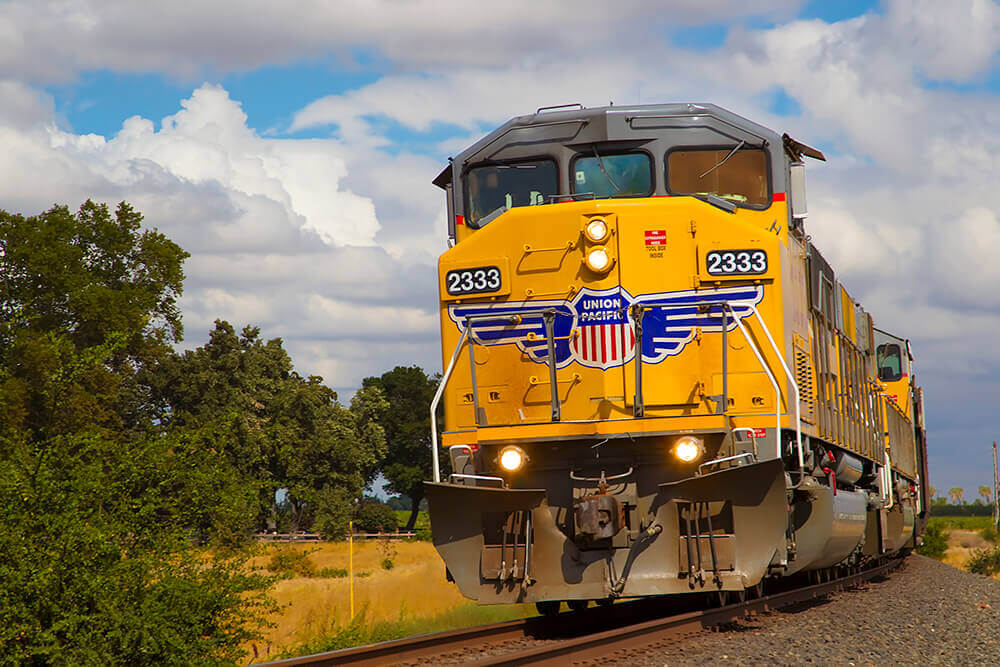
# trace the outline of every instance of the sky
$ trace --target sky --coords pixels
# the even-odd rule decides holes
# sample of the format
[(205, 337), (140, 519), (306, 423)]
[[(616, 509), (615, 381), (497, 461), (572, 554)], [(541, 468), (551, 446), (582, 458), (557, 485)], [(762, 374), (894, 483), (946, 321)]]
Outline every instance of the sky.
[(265, 338), (282, 337), (300, 373), (320, 375), (345, 398), (367, 377), (403, 364), (440, 371), (435, 260), (446, 247), (445, 198), (430, 182), (450, 157), (512, 116), (555, 104), (712, 102), (821, 149), (829, 162), (809, 162), (809, 233), (851, 293), (883, 328), (911, 339), (918, 381), (925, 387), (932, 483), (940, 492), (963, 485), (968, 499), (992, 479), (991, 441), (1000, 437), (995, 415), (1000, 404), (1000, 238), (997, 157), (1000, 148), (1000, 5), (990, 0), (886, 0), (879, 2), (780, 0), (645, 0), (477, 3), (455, 0), (181, 0), (156, 3), (131, 0), (0, 0), (0, 208), (28, 215), (62, 203), (76, 209), (86, 199), (130, 202), (158, 229), (191, 253), (182, 303), (187, 347), (204, 344), (216, 318), (260, 327)]

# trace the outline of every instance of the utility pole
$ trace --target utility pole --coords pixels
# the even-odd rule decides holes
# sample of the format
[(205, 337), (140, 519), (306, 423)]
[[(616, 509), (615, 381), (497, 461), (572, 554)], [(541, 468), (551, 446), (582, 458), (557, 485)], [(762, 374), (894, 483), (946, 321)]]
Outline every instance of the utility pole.
[(998, 477), (998, 463), (997, 442), (994, 440), (993, 445), (994, 481), (994, 492), (993, 496), (994, 502), (994, 529), (1000, 531), (1000, 499), (997, 495), (1000, 490), (1000, 477)]

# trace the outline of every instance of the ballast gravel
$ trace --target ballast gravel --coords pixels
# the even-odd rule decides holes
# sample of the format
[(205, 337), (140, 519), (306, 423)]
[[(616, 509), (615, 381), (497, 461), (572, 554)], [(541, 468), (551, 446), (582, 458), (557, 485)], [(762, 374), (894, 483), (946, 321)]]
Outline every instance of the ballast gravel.
[(1000, 581), (962, 571), (923, 556), (911, 555), (901, 567), (884, 579), (868, 582), (856, 589), (839, 592), (813, 601), (747, 618), (713, 632), (699, 633), (682, 641), (633, 649), (602, 660), (602, 664), (657, 665), (701, 665), (705, 664), (768, 665), (828, 664), (845, 665), (926, 664), (969, 665), (1000, 665)]

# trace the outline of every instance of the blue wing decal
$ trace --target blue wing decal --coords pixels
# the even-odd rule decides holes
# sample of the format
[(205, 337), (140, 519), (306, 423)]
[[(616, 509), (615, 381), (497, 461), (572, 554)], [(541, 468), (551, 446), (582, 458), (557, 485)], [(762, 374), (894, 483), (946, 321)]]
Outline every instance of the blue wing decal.
[(759, 303), (764, 295), (761, 286), (740, 286), (643, 295), (637, 301), (646, 306), (663, 306), (645, 312), (643, 319), (642, 354), (644, 363), (657, 363), (668, 357), (679, 354), (693, 337), (695, 328), (699, 327), (706, 332), (721, 332), (723, 324), (723, 308), (720, 304), (712, 308), (711, 304), (727, 303), (731, 309), (728, 320), (727, 331), (732, 331), (738, 326), (732, 315), (741, 320), (752, 312), (750, 306)]
[(555, 342), (555, 359), (557, 367), (565, 366), (573, 360), (568, 340), (577, 316), (565, 301), (520, 301), (522, 302), (478, 303), (463, 305), (453, 305), (449, 307), (449, 316), (460, 330), (464, 330), (468, 318), (472, 318), (471, 335), (475, 344), (488, 346), (514, 344), (535, 363), (548, 363), (548, 346), (543, 316), (540, 311), (551, 309), (557, 313), (553, 323)]

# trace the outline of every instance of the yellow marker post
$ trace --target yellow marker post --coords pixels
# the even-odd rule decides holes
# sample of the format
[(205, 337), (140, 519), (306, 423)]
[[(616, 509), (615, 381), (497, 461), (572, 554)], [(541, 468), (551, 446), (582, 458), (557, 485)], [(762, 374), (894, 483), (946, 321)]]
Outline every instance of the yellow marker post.
[(354, 586), (353, 563), (353, 521), (349, 521), (349, 568), (350, 590), (350, 612), (351, 622), (353, 622), (354, 616)]

